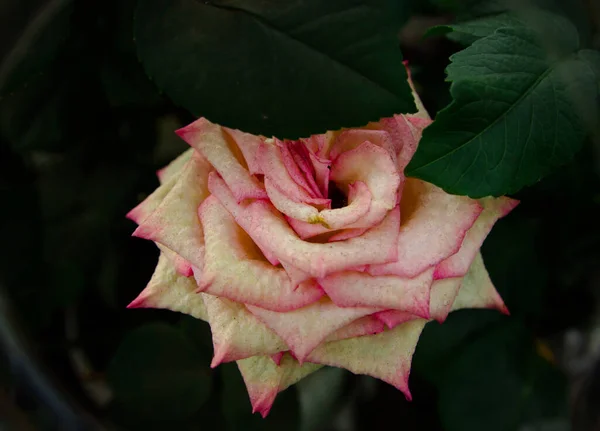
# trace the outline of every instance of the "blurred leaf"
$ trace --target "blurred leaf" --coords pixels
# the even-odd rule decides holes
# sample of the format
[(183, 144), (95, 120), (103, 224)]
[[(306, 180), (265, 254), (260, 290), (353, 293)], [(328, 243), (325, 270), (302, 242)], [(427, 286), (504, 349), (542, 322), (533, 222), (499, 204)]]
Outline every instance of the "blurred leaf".
[(194, 116), (206, 116), (212, 121), (253, 133), (291, 138), (348, 126), (357, 126), (397, 113), (415, 110), (397, 40), (397, 32), (403, 19), (397, 12), (401, 2), (386, 0), (324, 2), (320, 0), (279, 2), (252, 0), (217, 0), (210, 2), (187, 0), (141, 0), (138, 7), (135, 22), (135, 35), (139, 55), (148, 73), (173, 101), (189, 110)]
[(544, 290), (547, 286), (547, 272), (539, 257), (538, 243), (540, 232), (540, 225), (535, 220), (519, 217), (519, 207), (513, 214), (497, 223), (483, 244), (482, 251), (486, 267), (494, 284), (502, 297), (512, 316), (520, 317), (528, 321), (537, 322), (540, 317), (544, 303)]
[(443, 324), (434, 321), (427, 323), (417, 345), (413, 361), (413, 367), (418, 374), (430, 381), (437, 384), (442, 380), (452, 359), (462, 351), (463, 347), (473, 340), (477, 338), (491, 327), (495, 327), (502, 319), (502, 315), (496, 311), (486, 310), (461, 310), (451, 313)]
[(296, 385), (300, 404), (301, 418), (301, 424), (300, 431), (312, 431), (328, 425), (339, 410), (345, 380), (348, 375), (347, 371), (343, 369), (330, 367), (325, 367), (301, 380)]
[(291, 431), (299, 430), (299, 404), (295, 385), (278, 394), (274, 404), (268, 416), (264, 420), (258, 413), (253, 414), (247, 391), (240, 373), (235, 363), (228, 363), (219, 366), (223, 377), (223, 386), (221, 396), (222, 411), (228, 431), (279, 431), (283, 429)]
[(0, 99), (30, 81), (32, 77), (42, 74), (56, 60), (70, 33), (70, 22), (74, 3), (70, 0), (48, 0), (31, 15), (29, 21), (14, 43), (0, 68)]
[(598, 81), (600, 72), (592, 67), (599, 54), (588, 50), (578, 51), (579, 43), (576, 29), (565, 19), (555, 15), (536, 13), (535, 29), (524, 25), (501, 29), (453, 56), (452, 63), (447, 70), (454, 102), (439, 113), (434, 123), (424, 131), (418, 150), (407, 168), (407, 174), (434, 183), (451, 193), (468, 195), (474, 197), (512, 193), (536, 181), (570, 159), (580, 147), (586, 133), (598, 119)]
[(157, 323), (140, 327), (126, 335), (109, 366), (108, 378), (115, 395), (115, 402), (134, 415), (161, 420), (176, 420), (188, 417), (198, 410), (209, 398), (211, 391), (211, 374), (208, 355), (205, 355), (178, 330), (166, 324)]
[(531, 341), (524, 327), (514, 320), (499, 326), (470, 343), (450, 365), (447, 374), (440, 387), (440, 413), (445, 431), (478, 431), (483, 429), (491, 431), (516, 431), (526, 424), (532, 425), (561, 417), (566, 411), (564, 377), (543, 359), (536, 355), (531, 347)]

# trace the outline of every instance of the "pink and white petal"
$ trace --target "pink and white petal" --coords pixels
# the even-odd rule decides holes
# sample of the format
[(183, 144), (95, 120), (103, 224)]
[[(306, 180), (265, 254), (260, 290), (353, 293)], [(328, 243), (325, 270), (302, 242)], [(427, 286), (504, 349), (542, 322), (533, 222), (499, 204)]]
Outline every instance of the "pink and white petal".
[(315, 182), (321, 191), (323, 197), (328, 196), (329, 183), (330, 173), (331, 164), (332, 164), (331, 160), (320, 157), (311, 152), (310, 155), (310, 159), (315, 171)]
[(127, 308), (151, 308), (166, 309), (190, 315), (198, 319), (208, 321), (208, 315), (202, 297), (195, 293), (197, 287), (195, 281), (192, 277), (185, 277), (178, 274), (176, 270), (165, 255), (162, 252), (159, 257), (157, 265), (151, 279), (145, 289), (140, 293), (138, 297), (129, 304)]
[(349, 129), (343, 131), (338, 135), (333, 144), (329, 155), (330, 159), (334, 160), (342, 154), (355, 149), (367, 141), (380, 147), (393, 156), (393, 160), (395, 160), (396, 153), (395, 149), (397, 144), (393, 142), (390, 134), (383, 130), (363, 129)]
[(464, 278), (460, 289), (452, 306), (452, 311), (465, 308), (473, 308), (496, 309), (508, 315), (508, 310), (499, 294), (493, 284), (485, 267), (481, 253), (477, 253), (467, 273)]
[(190, 277), (193, 276), (192, 264), (179, 255), (165, 246), (159, 243), (155, 243), (160, 250), (169, 260), (179, 274), (186, 277)]
[(412, 320), (419, 319), (419, 317), (413, 314), (406, 312), (398, 310), (385, 310), (375, 314), (374, 317), (379, 320), (389, 328), (392, 329), (399, 325)]
[[(360, 236), (369, 229), (363, 228), (359, 229), (344, 229), (335, 234), (329, 238), (328, 242), (343, 241)], [(366, 266), (365, 269), (366, 271)]]
[(288, 216), (286, 219), (288, 223), (292, 228), (299, 238), (303, 239), (307, 239), (315, 237), (315, 236), (330, 232), (332, 230), (316, 221), (315, 223), (311, 223), (293, 218)]
[(166, 166), (162, 168), (157, 171), (157, 175), (161, 184), (168, 182), (172, 178), (180, 174), (185, 166), (191, 158), (194, 151), (195, 151), (192, 147), (181, 154)]
[(321, 244), (302, 241), (294, 232), (280, 213), (268, 202), (258, 201), (248, 204), (238, 204), (224, 182), (216, 174), (209, 177), (209, 188), (211, 192), (233, 216), (238, 225), (244, 229), (261, 248), (268, 248), (280, 261), (284, 261), (315, 277), (323, 277), (329, 274), (349, 267), (395, 261), (397, 257), (397, 236), (400, 222), (399, 207), (390, 211), (381, 223), (370, 229), (361, 236), (346, 241)]
[(174, 186), (153, 213), (146, 218), (132, 235), (158, 242), (167, 247), (198, 268), (203, 268), (204, 245), (203, 232), (197, 214), (198, 207), (209, 194), (208, 187), (208, 178), (211, 167), (207, 160), (197, 152), (195, 152)]
[(242, 153), (248, 167), (249, 173), (253, 175), (258, 174), (263, 174), (258, 163), (257, 156), (259, 147), (263, 138), (252, 134), (240, 131), (240, 130), (223, 127), (223, 129), (228, 136), (234, 141)]
[(376, 307), (386, 309), (396, 309), (414, 314), (424, 318), (429, 318), (430, 298), (430, 290), (433, 279), (433, 268), (411, 279), (394, 276), (372, 276), (366, 273), (351, 271), (338, 272), (318, 280), (320, 285), (335, 304), (341, 307)]
[(482, 211), (482, 208), (477, 201), (466, 197), (447, 194), (441, 189), (429, 183), (417, 179), (407, 178), (400, 203), (401, 209), (402, 223), (397, 243), (398, 255), (397, 261), (382, 265), (371, 266), (368, 271), (374, 275), (380, 275), (391, 274), (411, 278), (423, 272), (459, 250), (467, 232), (473, 225)]
[(372, 200), (372, 196), (366, 184), (360, 181), (357, 181), (348, 185), (348, 205), (342, 208), (336, 209), (328, 209), (320, 211), (318, 215), (319, 219), (327, 226), (333, 230), (341, 229), (360, 221), (369, 211)]
[(299, 362), (303, 362), (309, 353), (332, 333), (357, 319), (374, 313), (381, 310), (368, 307), (346, 308), (339, 307), (326, 297), (307, 306), (299, 309), (282, 313), (267, 310), (247, 304), (247, 308), (267, 326), (282, 338)]
[(457, 296), (462, 284), (463, 278), (461, 277), (454, 277), (456, 278), (451, 278), (436, 280), (432, 285), (430, 303), (430, 316), (441, 323), (445, 320), (450, 312), (455, 299)]
[(311, 279), (312, 277), (311, 275), (297, 268), (292, 265), (282, 261), (281, 264), (287, 274), (294, 289), (302, 283)]
[(221, 175), (232, 191), (238, 202), (248, 198), (263, 199), (267, 198), (266, 192), (256, 178), (252, 176), (239, 159), (234, 152), (237, 148), (231, 148), (224, 130), (219, 126), (210, 122), (206, 118), (201, 118), (176, 132), (181, 138), (203, 155), (214, 168)]
[(280, 364), (276, 365), (270, 357), (266, 356), (256, 356), (241, 360), (236, 362), (241, 373), (249, 394), (250, 400), (253, 408), (252, 413), (259, 412), (263, 418), (267, 416), (278, 393), (286, 389), (303, 378), (323, 367), (321, 365), (306, 363), (301, 365), (290, 356), (286, 354), (282, 357)]
[(266, 262), (252, 240), (238, 225), (233, 218), (214, 196), (210, 196), (201, 206), (199, 210), (201, 222), (204, 227), (206, 248), (205, 257), (205, 264), (199, 285), (201, 291), (242, 303), (250, 304), (276, 311), (288, 311), (303, 307), (316, 301), (323, 296), (323, 292), (314, 281), (306, 281), (294, 289), (285, 270), (274, 267)]
[(411, 366), (412, 357), (421, 332), (426, 322), (426, 319), (417, 319), (402, 324), (394, 328), (375, 335), (348, 339), (323, 344), (314, 350), (306, 359), (310, 362), (344, 368), (355, 374), (365, 374), (382, 380), (392, 385), (403, 392), (408, 399), (412, 399), (408, 386), (408, 382)]
[(396, 206), (398, 193), (401, 182), (401, 177), (397, 170), (391, 153), (376, 145), (366, 141), (356, 148), (340, 155), (334, 162), (331, 169), (331, 179), (343, 190), (347, 192), (350, 184), (359, 181), (365, 183), (371, 194), (372, 198), (369, 210), (360, 220), (345, 227), (350, 228), (368, 228), (381, 221), (387, 212)]
[(284, 351), (280, 351), (282, 352), (278, 352), (272, 355), (270, 355), (270, 357), (273, 361), (275, 364), (279, 366), (283, 357), (286, 352)]
[(308, 202), (315, 197), (308, 192), (294, 181), (287, 169), (285, 165), (281, 151), (281, 148), (284, 144), (275, 139), (266, 139), (261, 143), (258, 153), (258, 162), (262, 171), (264, 172), (265, 177), (272, 181), (288, 198), (296, 202)]
[(315, 180), (315, 169), (311, 162), (309, 152), (305, 145), (300, 141), (286, 141), (280, 144), (280, 149), (283, 161), (288, 173), (297, 184), (313, 197), (324, 197)]
[(375, 316), (379, 313), (375, 313), (375, 315), (371, 315), (360, 318), (337, 330), (327, 337), (324, 342), (339, 341), (339, 340), (377, 334), (385, 330), (385, 323), (376, 317)]
[(319, 210), (313, 206), (302, 202), (298, 202), (291, 199), (276, 186), (269, 177), (266, 177), (264, 181), (266, 192), (272, 204), (282, 213), (291, 218), (311, 223), (317, 223), (319, 218)]
[(504, 216), (517, 206), (518, 201), (506, 197), (494, 198), (483, 198), (479, 201), (484, 209), (473, 225), (468, 231), (460, 249), (456, 253), (439, 263), (433, 276), (437, 279), (455, 277), (461, 277), (466, 274), (482, 244), (485, 239), (498, 219)]
[(205, 305), (211, 330), (214, 349), (214, 355), (211, 365), (212, 369), (221, 363), (248, 358), (257, 355), (269, 355), (288, 349), (283, 340), (270, 330), (241, 304), (222, 298), (203, 293), (201, 293)]

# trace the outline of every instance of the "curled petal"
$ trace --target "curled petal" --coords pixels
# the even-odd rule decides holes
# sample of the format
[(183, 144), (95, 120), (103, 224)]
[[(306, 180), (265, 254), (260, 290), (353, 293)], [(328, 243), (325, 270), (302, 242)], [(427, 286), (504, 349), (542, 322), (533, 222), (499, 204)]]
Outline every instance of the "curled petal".
[(323, 367), (321, 365), (306, 363), (301, 365), (288, 354), (284, 354), (278, 366), (269, 356), (256, 356), (237, 361), (237, 364), (247, 388), (254, 413), (259, 412), (263, 418), (267, 416), (278, 393), (284, 390), (308, 375)]
[(262, 138), (258, 136), (243, 132), (239, 130), (223, 127), (223, 129), (226, 133), (235, 143), (242, 153), (245, 161), (248, 166), (249, 173), (253, 175), (258, 174), (263, 174), (258, 163), (257, 154), (258, 156), (258, 150), (262, 141)]
[(197, 287), (193, 278), (180, 275), (173, 266), (165, 255), (161, 253), (156, 267), (151, 279), (146, 287), (135, 300), (128, 305), (128, 308), (153, 308), (166, 309), (187, 314), (204, 321), (208, 320), (207, 312), (202, 297), (195, 293)]
[(323, 210), (319, 213), (319, 217), (322, 222), (331, 229), (341, 229), (359, 222), (370, 210), (372, 200), (372, 196), (367, 185), (361, 181), (357, 181), (348, 185), (349, 192), (348, 195), (348, 205), (342, 208), (336, 209), (327, 209)]
[(389, 152), (376, 145), (366, 141), (354, 149), (341, 154), (332, 165), (331, 178), (340, 188), (348, 190), (348, 185), (357, 182), (363, 182), (367, 187), (372, 197), (371, 205), (368, 212), (356, 222), (343, 227), (350, 228), (368, 228), (381, 221), (387, 212), (397, 205), (397, 195), (401, 182), (401, 177), (396, 169), (394, 161)]
[(266, 140), (262, 142), (258, 152), (258, 162), (266, 178), (274, 184), (291, 200), (295, 202), (307, 202), (316, 197), (303, 188), (292, 178), (285, 165), (281, 149), (284, 144), (276, 140)]
[(436, 269), (434, 276), (436, 279), (453, 277), (461, 277), (466, 274), (482, 244), (485, 239), (498, 219), (509, 213), (519, 203), (516, 200), (504, 197), (499, 198), (485, 198), (480, 200), (484, 210), (467, 233), (460, 249), (458, 252), (439, 263)]
[(311, 160), (308, 148), (300, 141), (287, 141), (279, 145), (284, 164), (289, 174), (295, 182), (313, 197), (324, 197), (315, 180), (315, 170)]
[(333, 302), (342, 307), (378, 307), (386, 309), (395, 309), (405, 311), (425, 318), (429, 318), (429, 304), (430, 290), (433, 279), (433, 268), (412, 279), (405, 279), (395, 276), (371, 276), (365, 273), (352, 271), (337, 272), (319, 280), (319, 283)]
[(402, 224), (397, 245), (398, 253), (397, 261), (383, 265), (371, 266), (368, 271), (374, 275), (381, 275), (390, 274), (412, 278), (451, 255), (458, 251), (468, 230), (474, 224), (482, 209), (477, 201), (466, 197), (451, 195), (431, 184), (416, 179), (408, 178), (405, 183), (401, 203)]
[(205, 304), (212, 335), (214, 350), (214, 356), (211, 364), (213, 368), (221, 363), (247, 358), (252, 356), (273, 354), (288, 349), (283, 340), (270, 330), (241, 304), (204, 293), (200, 293)]
[(341, 308), (326, 298), (322, 298), (321, 300), (300, 309), (284, 313), (275, 312), (252, 306), (247, 306), (250, 311), (282, 338), (299, 361), (303, 362), (307, 355), (330, 334), (359, 318), (380, 311), (376, 309), (364, 307), (356, 308)]
[(397, 236), (400, 219), (398, 207), (389, 212), (381, 223), (370, 229), (361, 236), (346, 241), (323, 244), (308, 243), (299, 239), (282, 216), (266, 201), (258, 201), (248, 204), (238, 204), (224, 182), (216, 175), (210, 175), (209, 186), (212, 193), (234, 217), (237, 222), (261, 248), (269, 249), (280, 261), (284, 261), (315, 277), (323, 277), (331, 273), (351, 267), (395, 260)]
[[(318, 218), (319, 210), (312, 205), (302, 202), (298, 202), (291, 199), (276, 186), (269, 177), (265, 177), (265, 187), (271, 203), (282, 213), (294, 219), (307, 221), (315, 220)], [(323, 204), (327, 205), (331, 202), (327, 199), (323, 199)]]
[(209, 194), (207, 186), (208, 176), (212, 166), (199, 153), (195, 152), (173, 186), (153, 212), (145, 218), (132, 235), (155, 241), (167, 247), (198, 268), (203, 268), (204, 242), (202, 228), (198, 220), (197, 209), (200, 204)]
[(226, 132), (219, 126), (210, 122), (204, 118), (200, 118), (184, 128), (177, 130), (177, 134), (191, 146), (203, 155), (223, 178), (233, 192), (238, 202), (248, 198), (267, 199), (266, 192), (256, 178), (252, 176), (241, 162), (242, 157), (236, 157), (235, 151), (239, 150), (234, 142), (228, 141)]
[(365, 374), (382, 380), (394, 386), (405, 394), (407, 399), (411, 399), (408, 383), (412, 357), (420, 334), (426, 322), (423, 318), (407, 322), (394, 328), (375, 335), (349, 339), (322, 344), (311, 353), (307, 359), (310, 362), (344, 368), (356, 374)]
[(302, 307), (319, 299), (324, 294), (313, 281), (303, 283), (295, 289), (285, 271), (266, 262), (253, 242), (241, 228), (237, 225), (232, 217), (216, 198), (211, 196), (201, 205), (199, 211), (201, 222), (204, 227), (206, 248), (205, 264), (199, 284), (201, 291), (217, 296), (221, 296), (240, 303), (251, 304), (264, 308), (277, 311), (287, 311)]

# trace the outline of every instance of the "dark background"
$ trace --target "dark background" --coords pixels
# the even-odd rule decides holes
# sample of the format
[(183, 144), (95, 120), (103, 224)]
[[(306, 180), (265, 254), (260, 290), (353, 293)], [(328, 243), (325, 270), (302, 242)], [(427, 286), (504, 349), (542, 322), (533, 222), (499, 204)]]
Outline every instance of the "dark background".
[[(161, 310), (128, 310), (124, 307), (145, 287), (159, 255), (153, 243), (130, 237), (135, 225), (123, 216), (158, 185), (155, 172), (187, 147), (172, 131), (194, 119), (161, 95), (138, 62), (132, 32), (133, 0), (76, 1), (0, 0), (0, 199), (1, 283), (0, 424), (7, 430), (134, 429), (220, 429), (377, 430), (381, 429), (467, 431), (600, 430), (600, 296), (600, 144), (589, 138), (575, 160), (516, 196), (523, 203), (508, 217), (500, 221), (483, 246), (483, 255), (491, 276), (511, 312), (510, 318), (491, 311), (469, 310), (453, 313), (445, 324), (428, 323), (416, 352), (410, 381), (414, 400), (409, 403), (393, 388), (377, 380), (327, 368), (281, 394), (266, 421), (251, 415), (249, 401), (234, 363), (209, 370), (212, 351), (209, 328), (189, 317)], [(453, 1), (405, 2), (413, 11), (399, 38), (420, 94), (432, 116), (451, 101), (443, 72), (449, 56), (461, 47), (441, 37), (420, 39), (427, 27), (452, 21)], [(556, 2), (599, 48), (599, 7), (593, 0)]]

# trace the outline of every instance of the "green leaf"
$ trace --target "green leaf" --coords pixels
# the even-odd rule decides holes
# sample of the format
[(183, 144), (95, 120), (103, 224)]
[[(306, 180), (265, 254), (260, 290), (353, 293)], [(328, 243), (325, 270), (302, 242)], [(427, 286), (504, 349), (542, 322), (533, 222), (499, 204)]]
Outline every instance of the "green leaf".
[(204, 116), (215, 122), (254, 133), (289, 138), (308, 135), (345, 126), (357, 126), (396, 113), (416, 111), (398, 45), (397, 34), (402, 16), (397, 12), (401, 2), (386, 0), (324, 2), (320, 0), (293, 0), (282, 2), (258, 0), (224, 0), (208, 2), (189, 0), (141, 0), (137, 10), (134, 30), (140, 58), (149, 74), (160, 88), (177, 104), (183, 106), (196, 116)]
[(434, 123), (425, 130), (418, 150), (407, 169), (407, 174), (434, 183), (448, 192), (476, 197), (512, 193), (527, 185), (532, 184), (557, 167), (571, 159), (598, 117), (598, 71), (592, 66), (600, 54), (587, 50), (578, 51), (579, 41), (576, 29), (563, 18), (549, 14), (540, 15), (534, 26), (519, 26), (500, 29), (453, 56), (451, 65), (446, 68), (454, 102), (439, 113)]
[(469, 45), (473, 43), (477, 40), (490, 35), (494, 33), (497, 29), (501, 28), (518, 26), (520, 22), (514, 14), (510, 13), (500, 13), (500, 14), (485, 16), (472, 20), (450, 25), (448, 28), (452, 31), (446, 36), (451, 40), (465, 45)]
[(183, 419), (192, 415), (207, 401), (211, 392), (211, 372), (209, 366), (209, 356), (205, 355), (178, 330), (166, 324), (158, 323), (140, 327), (126, 335), (111, 363), (108, 372), (108, 379), (114, 391), (115, 402), (133, 415), (139, 415), (145, 419), (174, 420)]

